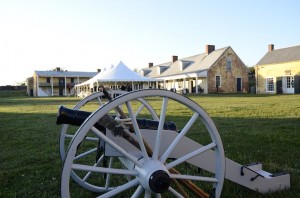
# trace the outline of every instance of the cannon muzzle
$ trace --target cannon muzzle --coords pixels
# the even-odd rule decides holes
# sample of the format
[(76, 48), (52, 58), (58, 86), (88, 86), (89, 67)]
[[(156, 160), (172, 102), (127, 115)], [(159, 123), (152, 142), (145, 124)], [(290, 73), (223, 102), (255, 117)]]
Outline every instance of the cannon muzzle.
[(88, 118), (91, 114), (91, 112), (88, 112), (79, 110), (75, 110), (67, 108), (61, 105), (59, 108), (56, 123), (57, 125), (64, 124), (68, 124), (72, 125), (79, 126), (86, 120), (87, 116)]

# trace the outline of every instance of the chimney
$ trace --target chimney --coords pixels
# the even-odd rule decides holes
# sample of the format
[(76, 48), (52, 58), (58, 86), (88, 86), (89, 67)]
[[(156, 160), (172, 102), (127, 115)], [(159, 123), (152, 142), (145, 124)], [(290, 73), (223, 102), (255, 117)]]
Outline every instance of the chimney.
[(100, 73), (101, 71), (101, 69), (97, 69), (97, 72)]
[(56, 71), (60, 71), (60, 67), (56, 67)]
[(268, 47), (268, 52), (270, 52), (274, 50), (274, 44), (269, 44)]
[(153, 63), (151, 62), (149, 62), (149, 68), (153, 67)]
[(207, 55), (214, 51), (215, 49), (215, 45), (206, 45), (205, 47), (205, 51)]
[(172, 61), (173, 63), (177, 61), (178, 60), (178, 56), (172, 56)]

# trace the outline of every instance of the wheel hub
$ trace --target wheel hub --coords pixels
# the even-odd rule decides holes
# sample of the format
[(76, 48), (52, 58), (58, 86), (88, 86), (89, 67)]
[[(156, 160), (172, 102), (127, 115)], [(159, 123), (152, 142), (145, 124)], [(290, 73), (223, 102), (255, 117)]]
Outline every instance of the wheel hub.
[(152, 174), (149, 179), (149, 186), (152, 191), (156, 193), (161, 193), (169, 188), (171, 180), (167, 172), (166, 172), (162, 170), (158, 170), (153, 173)]
[(138, 177), (141, 185), (146, 189), (155, 193), (161, 193), (165, 191), (169, 188), (171, 182), (171, 178), (169, 176), (168, 171), (164, 165), (160, 161), (156, 160), (146, 160), (142, 159), (141, 161), (145, 164), (141, 167), (135, 167), (135, 168), (139, 173)]

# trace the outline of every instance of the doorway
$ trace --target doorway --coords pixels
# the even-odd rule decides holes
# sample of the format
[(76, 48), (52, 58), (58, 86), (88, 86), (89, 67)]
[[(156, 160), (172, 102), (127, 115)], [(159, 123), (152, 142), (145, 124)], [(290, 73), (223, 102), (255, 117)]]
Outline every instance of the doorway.
[(292, 76), (286, 76), (282, 78), (282, 85), (283, 93), (294, 93), (294, 77)]
[(237, 78), (237, 92), (241, 92), (242, 90), (242, 78)]
[(59, 96), (63, 96), (63, 88), (59, 88)]

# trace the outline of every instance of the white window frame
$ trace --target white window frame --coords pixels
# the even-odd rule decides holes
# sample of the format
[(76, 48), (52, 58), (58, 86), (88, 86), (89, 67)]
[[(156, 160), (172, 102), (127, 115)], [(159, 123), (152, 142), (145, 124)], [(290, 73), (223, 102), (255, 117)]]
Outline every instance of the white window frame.
[[(276, 78), (272, 77), (267, 77), (266, 80), (266, 92), (271, 92), (271, 93), (275, 92), (275, 80), (274, 79)], [(273, 82), (273, 90), (268, 89), (270, 88), (269, 84), (270, 86), (269, 81), (271, 78)]]

